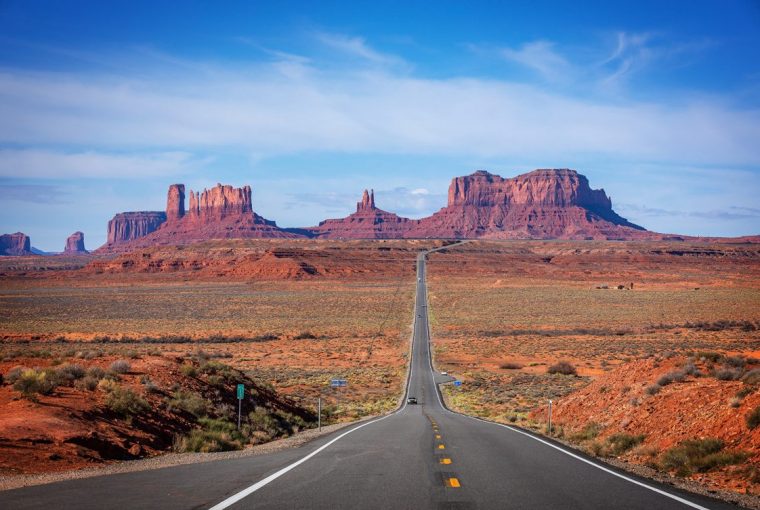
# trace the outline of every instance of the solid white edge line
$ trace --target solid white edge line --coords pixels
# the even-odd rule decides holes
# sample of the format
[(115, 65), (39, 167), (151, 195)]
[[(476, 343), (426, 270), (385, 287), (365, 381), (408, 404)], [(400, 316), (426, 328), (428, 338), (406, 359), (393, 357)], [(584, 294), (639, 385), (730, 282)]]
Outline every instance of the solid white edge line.
[(576, 454), (550, 442), (516, 428), (503, 424), (459, 413), (455, 413), (462, 416), (488, 424), (502, 427), (514, 432), (518, 433), (544, 444), (578, 460), (597, 468), (624, 480), (675, 500), (693, 508), (701, 510), (711, 510), (708, 508), (697, 504), (661, 489), (652, 486), (617, 472), (611, 469)]
[(409, 362), (410, 369), (407, 377), (403, 403), (396, 411), (383, 417), (365, 423), (345, 432), (299, 460), (285, 467), (243, 490), (227, 498), (209, 509), (210, 510), (222, 510), (240, 501), (313, 457), (337, 441), (359, 429), (371, 424), (376, 423), (399, 413), (405, 409), (407, 405), (406, 398), (408, 397), (409, 383), (411, 381), (414, 369), (414, 349), (415, 341), (414, 337), (416, 329), (418, 312), (417, 293), (415, 291), (415, 298), (414, 315), (412, 337)]
[(231, 496), (209, 509), (210, 510), (222, 510), (234, 504), (260, 489), (313, 457), (340, 439), (368, 425), (381, 421), (398, 413), (399, 411), (396, 412), (358, 426), (340, 435), (299, 460), (285, 467), (243, 490)]
[[(707, 508), (675, 495), (624, 475), (604, 466), (585, 458), (543, 439), (516, 428), (503, 424), (486, 420), (465, 414), (450, 410), (443, 403), (440, 392), (440, 385), (435, 382), (435, 371), (432, 365), (432, 348), (429, 331), (429, 321), (428, 319), (427, 330), (428, 335), (427, 342), (430, 353), (429, 357), (430, 367), (433, 377), (433, 383), (435, 387), (439, 403), (444, 411), (484, 423), (499, 426), (511, 431), (521, 434), (553, 448), (569, 456), (629, 482), (642, 487), (696, 509), (701, 510), (711, 510)], [(427, 308), (428, 312), (430, 308), (427, 296), (426, 278), (425, 280), (425, 295)], [(425, 277), (427, 276), (426, 267), (425, 269)]]

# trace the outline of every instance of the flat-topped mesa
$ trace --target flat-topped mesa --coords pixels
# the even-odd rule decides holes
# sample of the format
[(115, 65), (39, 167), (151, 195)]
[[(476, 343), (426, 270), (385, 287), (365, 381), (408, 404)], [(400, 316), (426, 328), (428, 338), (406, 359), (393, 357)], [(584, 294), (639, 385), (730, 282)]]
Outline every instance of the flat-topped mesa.
[(449, 188), (448, 206), (470, 205), (480, 207), (527, 205), (558, 207), (578, 206), (593, 209), (610, 210), (612, 203), (603, 190), (592, 190), (586, 177), (571, 169), (540, 169), (511, 178), (505, 178), (480, 170), (470, 175), (454, 178)]
[(185, 188), (184, 184), (174, 184), (169, 187), (167, 195), (167, 202), (166, 213), (167, 221), (176, 221), (182, 218), (185, 214)]
[(32, 254), (31, 250), (30, 237), (21, 232), (17, 232), (13, 234), (4, 234), (0, 236), (0, 255), (18, 256), (19, 255), (28, 255)]
[(67, 238), (66, 243), (63, 254), (82, 254), (87, 253), (84, 242), (84, 235), (81, 231), (77, 231), (71, 235)]
[(167, 219), (166, 213), (162, 211), (140, 211), (136, 212), (125, 212), (116, 214), (108, 223), (107, 245), (112, 245), (124, 243), (143, 237), (158, 229)]
[(357, 207), (356, 212), (368, 212), (376, 210), (374, 196), (374, 190), (368, 191), (366, 188), (363, 193), (362, 200), (359, 202), (357, 202)]
[(230, 185), (217, 184), (217, 186), (209, 190), (204, 189), (203, 192), (190, 192), (188, 215), (194, 219), (203, 222), (218, 220), (232, 216), (238, 216), (252, 213), (251, 187), (247, 185), (240, 188), (236, 188)]

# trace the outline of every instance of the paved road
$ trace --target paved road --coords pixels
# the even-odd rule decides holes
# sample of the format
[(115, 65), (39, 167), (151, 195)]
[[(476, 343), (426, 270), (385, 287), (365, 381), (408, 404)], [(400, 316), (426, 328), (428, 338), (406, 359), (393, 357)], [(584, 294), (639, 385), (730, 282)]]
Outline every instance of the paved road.
[(0, 493), (0, 508), (113, 509), (139, 508), (326, 509), (503, 509), (636, 509), (737, 508), (729, 504), (685, 493), (601, 466), (586, 457), (516, 429), (485, 422), (447, 411), (440, 401), (437, 384), (451, 379), (431, 371), (424, 256), (418, 258), (417, 300), (408, 394), (419, 399), (419, 405), (406, 405), (391, 415), (336, 432), (299, 448), (268, 455), (56, 483)]

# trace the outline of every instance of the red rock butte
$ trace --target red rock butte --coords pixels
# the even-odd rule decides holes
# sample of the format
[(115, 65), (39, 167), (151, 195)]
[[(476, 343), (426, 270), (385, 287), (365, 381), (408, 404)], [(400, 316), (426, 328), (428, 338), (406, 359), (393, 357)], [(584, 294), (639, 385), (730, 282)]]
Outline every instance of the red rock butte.
[(67, 238), (65, 247), (63, 253), (66, 254), (82, 254), (87, 253), (84, 242), (84, 235), (81, 231), (77, 231), (71, 235)]
[(23, 255), (28, 255), (32, 254), (31, 249), (30, 238), (26, 235), (20, 232), (17, 232), (13, 234), (4, 234), (0, 236), (0, 255), (10, 255), (14, 256)]
[(447, 205), (429, 217), (418, 219), (405, 218), (376, 207), (374, 190), (364, 190), (355, 212), (344, 218), (328, 219), (313, 227), (283, 229), (253, 211), (250, 186), (236, 187), (219, 184), (213, 188), (199, 192), (189, 191), (189, 205), (185, 210), (185, 185), (173, 184), (168, 188), (166, 212), (151, 211), (119, 213), (109, 222), (108, 243), (100, 249), (122, 249), (154, 245), (181, 244), (212, 239), (241, 238), (401, 239), (414, 238), (470, 239), (475, 238), (506, 239), (612, 239), (616, 240), (677, 239), (676, 237), (650, 232), (618, 215), (612, 208), (612, 202), (603, 189), (592, 189), (586, 177), (571, 169), (540, 169), (511, 178), (504, 178), (480, 169), (470, 175), (453, 178), (449, 188)]

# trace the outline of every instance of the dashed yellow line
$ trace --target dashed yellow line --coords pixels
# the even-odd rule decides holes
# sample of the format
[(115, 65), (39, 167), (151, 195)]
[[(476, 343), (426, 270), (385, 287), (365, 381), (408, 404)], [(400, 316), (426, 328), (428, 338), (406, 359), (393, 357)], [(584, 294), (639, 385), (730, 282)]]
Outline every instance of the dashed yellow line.
[(441, 439), (441, 435), (440, 434), (436, 434), (435, 438), (437, 439)]
[(442, 450), (445, 449), (445, 445), (443, 444), (439, 444), (438, 447), (438, 449)]
[(453, 488), (457, 488), (461, 487), (460, 483), (458, 479), (454, 477), (452, 477), (448, 479), (448, 483), (447, 484), (448, 486)]
[(445, 457), (440, 459), (440, 464), (448, 465), (452, 463), (451, 459), (449, 458), (445, 458)]

